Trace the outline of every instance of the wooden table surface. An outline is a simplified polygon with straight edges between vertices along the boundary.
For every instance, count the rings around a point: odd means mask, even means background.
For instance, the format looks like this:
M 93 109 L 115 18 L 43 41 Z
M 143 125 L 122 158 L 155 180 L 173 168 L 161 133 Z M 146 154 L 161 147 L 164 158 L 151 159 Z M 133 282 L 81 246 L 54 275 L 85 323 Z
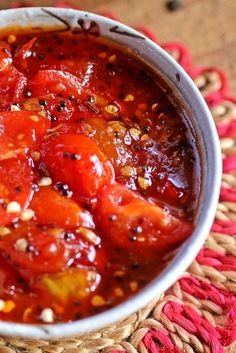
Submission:
M 186 45 L 191 51 L 194 61 L 194 65 L 208 65 L 220 67 L 224 70 L 230 78 L 230 88 L 231 94 L 236 94 L 236 0 L 182 0 L 182 7 L 176 11 L 172 12 L 168 11 L 166 7 L 166 0 L 151 0 L 147 1 L 139 0 L 71 0 L 70 2 L 80 6 L 82 9 L 95 12 L 102 10 L 111 11 L 119 17 L 121 21 L 131 26 L 139 25 L 141 24 L 149 27 L 158 37 L 160 41 L 167 41 L 172 40 L 179 41 Z M 36 6 L 50 5 L 54 1 L 44 0 L 30 0 Z M 0 0 L 0 7 L 9 7 L 13 1 L 5 0 Z

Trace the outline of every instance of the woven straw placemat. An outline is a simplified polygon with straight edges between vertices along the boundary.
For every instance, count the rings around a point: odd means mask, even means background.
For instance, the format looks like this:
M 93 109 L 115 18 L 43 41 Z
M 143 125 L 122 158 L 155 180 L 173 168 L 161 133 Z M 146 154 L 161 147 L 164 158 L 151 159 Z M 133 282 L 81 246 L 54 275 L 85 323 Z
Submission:
M 93 333 L 81 336 L 62 340 L 46 341 L 24 341 L 20 339 L 0 337 L 0 353 L 163 353 L 236 353 L 236 208 L 236 97 L 229 96 L 227 79 L 222 71 L 213 67 L 204 67 L 192 68 L 190 52 L 179 43 L 158 43 L 180 63 L 193 79 L 207 102 L 216 123 L 221 143 L 223 163 L 223 171 L 221 193 L 214 224 L 204 246 L 186 273 L 169 290 L 146 307 L 120 322 Z M 136 28 L 156 42 L 155 36 L 147 28 L 140 27 Z M 103 13 L 107 16 L 114 18 L 111 14 Z

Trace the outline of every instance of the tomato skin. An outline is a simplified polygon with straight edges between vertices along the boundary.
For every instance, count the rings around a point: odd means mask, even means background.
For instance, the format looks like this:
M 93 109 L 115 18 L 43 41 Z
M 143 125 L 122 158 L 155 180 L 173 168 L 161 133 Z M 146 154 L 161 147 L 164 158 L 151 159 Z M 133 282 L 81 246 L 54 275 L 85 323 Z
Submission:
M 52 93 L 38 97 L 39 102 L 45 102 L 44 110 L 46 114 L 50 119 L 52 123 L 53 128 L 62 123 L 68 124 L 69 122 L 78 124 L 79 121 L 85 118 L 89 118 L 91 117 L 98 116 L 98 114 L 92 111 L 86 106 L 86 102 L 78 104 L 76 99 L 63 98 L 58 96 Z
M 35 275 L 48 272 L 58 272 L 65 266 L 64 255 L 65 250 L 64 248 L 64 244 L 53 235 L 46 231 L 35 227 L 31 227 L 24 224 L 24 225 L 13 230 L 11 234 L 0 240 L 0 248 L 3 254 L 9 258 L 9 262 L 13 264 L 22 274 L 31 272 Z M 25 239 L 32 248 L 32 251 L 26 250 L 18 250 L 16 241 L 20 239 Z
M 28 64 L 27 59 L 31 56 L 33 49 L 35 42 L 36 44 L 37 38 L 35 37 L 18 49 L 15 54 L 14 57 L 13 63 L 15 67 L 19 70 L 24 72 L 25 71 L 28 69 Z
M 92 140 L 82 135 L 68 134 L 52 138 L 42 143 L 41 148 L 41 157 L 54 181 L 59 182 L 67 183 L 76 196 L 83 197 L 94 197 L 100 188 L 104 185 L 113 183 L 114 179 L 114 172 L 112 167 L 98 147 Z
M 33 176 L 30 165 L 31 162 L 24 156 L 18 156 L 18 158 L 13 158 L 5 160 L 0 162 L 0 198 L 3 202 L 0 205 L 0 226 L 5 225 L 11 222 L 17 218 L 18 214 L 14 213 L 7 213 L 4 205 L 12 201 L 15 201 L 19 203 L 22 209 L 27 207 L 31 199 L 33 192 L 32 190 Z
M 73 75 L 68 72 L 57 70 L 40 70 L 37 74 L 31 81 L 29 84 L 29 87 L 32 93 L 36 96 L 42 96 L 46 94 L 54 93 L 58 95 L 59 94 L 67 98 L 72 95 L 78 98 L 81 96 L 81 86 L 76 76 Z
M 44 187 L 39 188 L 39 191 L 35 192 L 34 196 L 30 204 L 30 208 L 34 210 L 36 215 L 37 222 L 40 224 L 56 224 L 56 225 L 68 228 L 84 227 L 93 228 L 95 227 L 91 214 L 85 210 L 77 203 L 71 199 L 61 195 L 51 187 Z
M 85 119 L 79 123 L 80 128 L 85 135 L 93 139 L 97 144 L 101 150 L 107 157 L 112 164 L 116 172 L 119 172 L 121 165 L 125 165 L 131 162 L 135 157 L 133 151 L 130 147 L 123 143 L 123 132 L 119 132 L 119 138 L 116 138 L 116 130 L 115 126 L 119 124 L 119 128 L 123 128 L 123 125 L 118 123 L 114 120 L 114 124 L 108 122 L 103 119 L 96 117 L 92 116 Z
M 2 255 L 0 255 L 0 296 L 2 297 L 10 291 L 10 290 L 12 286 L 12 281 L 14 281 L 15 285 L 15 289 L 17 289 L 21 286 L 18 280 L 19 278 L 19 274 L 16 269 L 12 266 L 4 259 Z
M 84 265 L 82 266 L 94 264 L 96 254 L 94 246 L 85 241 L 80 235 L 73 233 L 73 237 L 68 239 L 64 237 L 64 232 L 55 228 L 37 226 L 34 222 L 30 223 L 26 222 L 19 225 L 20 226 L 12 230 L 10 234 L 0 238 L 0 248 L 1 252 L 8 262 L 14 266 L 24 278 L 32 280 L 41 274 L 48 273 L 55 273 L 60 272 L 71 266 Z M 17 242 L 21 239 L 26 240 L 27 244 L 28 244 L 26 249 L 21 249 L 17 246 Z
M 14 111 L 10 112 L 8 111 L 6 112 L 0 112 L 0 149 L 1 153 L 0 156 L 0 160 L 9 158 L 15 156 L 17 153 L 25 151 L 31 147 L 35 147 L 38 140 L 44 136 L 50 127 L 50 123 L 46 117 L 31 112 L 25 111 Z
M 2 110 L 9 108 L 10 103 L 18 102 L 23 95 L 24 90 L 27 84 L 27 78 L 15 68 L 12 64 L 12 60 L 11 53 L 3 48 L 0 47 L 0 102 L 0 106 Z
M 150 203 L 132 191 L 125 187 L 117 183 L 111 186 L 105 186 L 98 196 L 98 202 L 96 210 L 97 220 L 103 232 L 115 242 L 124 248 L 133 249 L 140 251 L 147 249 L 158 251 L 162 251 L 175 244 L 179 243 L 188 237 L 192 231 L 192 226 L 188 223 L 180 220 L 174 217 L 166 211 L 155 205 Z
M 0 47 L 0 71 L 1 73 L 7 70 L 12 63 L 12 60 L 10 52 L 8 50 L 4 50 L 4 49 Z

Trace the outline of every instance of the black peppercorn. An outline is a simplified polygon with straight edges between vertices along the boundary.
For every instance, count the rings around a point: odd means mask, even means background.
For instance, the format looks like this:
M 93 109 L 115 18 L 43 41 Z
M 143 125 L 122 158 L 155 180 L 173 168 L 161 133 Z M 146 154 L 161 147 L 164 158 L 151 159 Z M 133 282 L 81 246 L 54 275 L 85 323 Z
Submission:
M 132 234 L 129 238 L 129 240 L 133 242 L 133 241 L 137 241 L 137 237 L 133 235 Z
M 17 186 L 16 188 L 15 186 L 15 191 L 18 192 L 22 192 L 22 187 L 21 186 Z
M 136 234 L 142 233 L 142 227 L 138 226 L 136 227 L 135 227 L 131 230 Z
M 65 151 L 63 153 L 63 157 L 65 158 L 69 158 L 70 157 L 70 153 Z
M 47 102 L 45 100 L 41 100 L 40 99 L 39 104 L 45 107 L 47 106 Z
M 29 91 L 27 91 L 24 93 L 24 97 L 27 98 L 31 97 L 32 95 L 33 94 Z
M 110 216 L 109 214 L 108 220 L 111 221 L 116 221 L 117 219 L 117 215 L 113 214 L 111 214 Z
M 169 11 L 174 11 L 178 10 L 181 6 L 182 5 L 181 0 L 169 0 L 166 2 L 166 6 Z
M 72 153 L 70 157 L 72 161 L 73 160 L 79 160 L 80 159 L 80 155 L 75 153 Z

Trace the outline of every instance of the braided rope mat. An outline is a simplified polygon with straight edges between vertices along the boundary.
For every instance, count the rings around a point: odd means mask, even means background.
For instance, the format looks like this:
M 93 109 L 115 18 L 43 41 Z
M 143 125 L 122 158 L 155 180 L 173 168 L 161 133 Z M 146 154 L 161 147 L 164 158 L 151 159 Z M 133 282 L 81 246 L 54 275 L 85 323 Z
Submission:
M 223 171 L 221 193 L 215 220 L 211 231 L 201 251 L 186 273 L 167 292 L 144 308 L 122 321 L 96 332 L 68 339 L 49 341 L 25 341 L 13 338 L 0 338 L 0 353 L 221 353 L 225 352 L 236 353 L 236 208 L 236 97 L 229 96 L 227 79 L 222 71 L 213 67 L 204 67 L 192 68 L 190 54 L 186 48 L 178 43 L 166 43 L 160 45 L 166 50 L 180 63 L 193 79 L 207 102 L 216 123 L 221 142 L 223 162 Z M 143 27 L 136 28 L 156 42 L 155 36 L 147 29 Z M 69 3 L 58 1 L 56 6 L 65 6 Z M 104 12 L 103 15 L 114 18 L 114 15 Z M 23 5 L 16 1 L 15 6 Z

